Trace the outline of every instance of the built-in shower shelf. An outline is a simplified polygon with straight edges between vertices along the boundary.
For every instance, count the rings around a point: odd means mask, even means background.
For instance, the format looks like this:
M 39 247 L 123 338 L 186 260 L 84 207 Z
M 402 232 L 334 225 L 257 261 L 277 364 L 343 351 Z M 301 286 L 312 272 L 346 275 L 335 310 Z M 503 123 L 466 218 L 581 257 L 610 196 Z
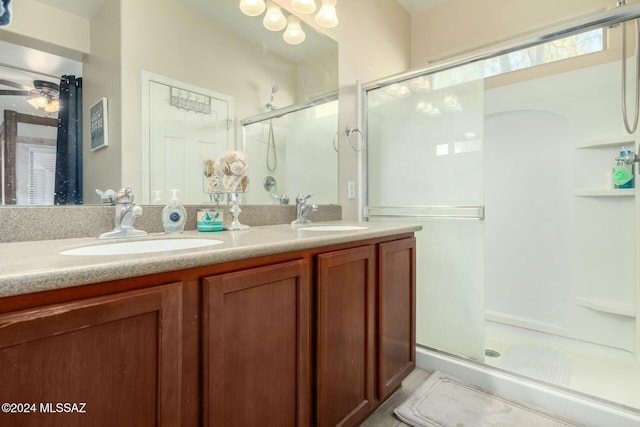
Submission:
M 633 147 L 635 146 L 635 141 L 633 137 L 627 136 L 622 136 L 615 138 L 586 141 L 576 147 L 578 149 L 602 148 L 613 147 L 620 147 L 624 146 Z
M 579 197 L 635 197 L 635 189 L 614 189 L 598 188 L 593 189 L 581 189 L 575 191 L 575 195 Z
M 636 309 L 634 305 L 629 303 L 615 301 L 598 298 L 577 297 L 576 303 L 581 306 L 597 311 L 604 312 L 629 317 L 636 317 Z

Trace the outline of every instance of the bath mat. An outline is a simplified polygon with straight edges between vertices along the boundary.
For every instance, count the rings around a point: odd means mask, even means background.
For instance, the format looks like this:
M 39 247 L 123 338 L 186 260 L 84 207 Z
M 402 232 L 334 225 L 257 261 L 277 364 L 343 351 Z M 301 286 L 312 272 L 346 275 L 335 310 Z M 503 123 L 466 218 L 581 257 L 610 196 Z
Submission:
M 408 400 L 394 410 L 396 415 L 403 422 L 415 427 L 510 427 L 514 426 L 525 427 L 576 427 L 576 425 L 565 422 L 517 403 L 500 398 L 478 388 L 469 385 L 454 377 L 435 371 L 412 395 Z

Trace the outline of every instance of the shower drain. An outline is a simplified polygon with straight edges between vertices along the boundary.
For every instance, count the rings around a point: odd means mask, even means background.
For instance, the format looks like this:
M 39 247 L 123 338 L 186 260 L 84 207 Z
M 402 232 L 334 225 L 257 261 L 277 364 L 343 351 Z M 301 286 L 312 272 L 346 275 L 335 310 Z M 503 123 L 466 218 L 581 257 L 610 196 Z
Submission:
M 485 355 L 488 357 L 500 357 L 500 353 L 494 350 L 490 349 L 485 349 Z

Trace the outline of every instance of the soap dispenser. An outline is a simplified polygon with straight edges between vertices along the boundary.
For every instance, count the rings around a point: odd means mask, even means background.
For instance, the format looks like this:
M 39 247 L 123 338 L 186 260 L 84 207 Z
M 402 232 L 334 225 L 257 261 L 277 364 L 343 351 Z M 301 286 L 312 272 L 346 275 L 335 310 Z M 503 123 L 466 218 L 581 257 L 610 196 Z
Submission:
M 186 220 L 186 209 L 180 203 L 177 196 L 178 190 L 173 188 L 171 198 L 169 204 L 164 207 L 162 213 L 162 220 L 165 233 L 180 233 L 184 231 Z
M 615 157 L 616 163 L 613 169 L 613 174 L 612 178 L 615 188 L 622 189 L 634 188 L 634 166 L 633 162 L 628 163 L 626 160 L 632 153 L 631 151 L 627 150 L 623 147 L 619 157 Z

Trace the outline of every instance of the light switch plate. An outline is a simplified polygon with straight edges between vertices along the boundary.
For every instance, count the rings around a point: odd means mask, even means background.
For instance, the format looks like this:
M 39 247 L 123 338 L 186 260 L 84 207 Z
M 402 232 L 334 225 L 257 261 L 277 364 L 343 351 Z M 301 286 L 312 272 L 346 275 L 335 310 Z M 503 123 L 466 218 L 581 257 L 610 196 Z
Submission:
M 348 182 L 348 186 L 347 193 L 348 199 L 355 199 L 356 197 L 356 191 L 355 182 L 351 181 Z

